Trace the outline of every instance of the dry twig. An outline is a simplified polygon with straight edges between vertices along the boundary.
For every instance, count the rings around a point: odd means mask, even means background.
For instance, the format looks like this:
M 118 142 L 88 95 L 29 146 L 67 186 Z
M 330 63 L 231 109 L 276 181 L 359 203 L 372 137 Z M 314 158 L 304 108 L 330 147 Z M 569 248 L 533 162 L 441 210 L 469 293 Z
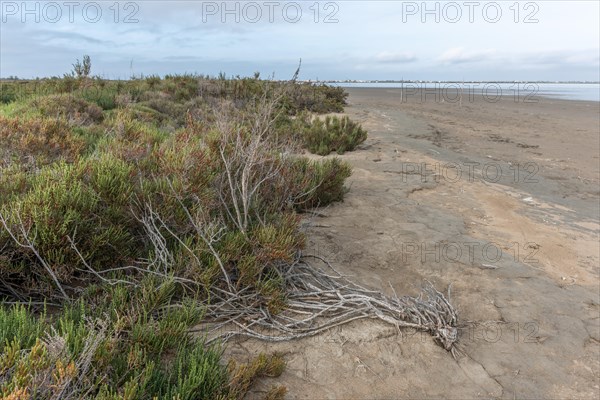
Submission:
M 327 273 L 322 269 L 310 265 L 306 257 L 299 257 L 295 263 L 283 267 L 278 271 L 284 280 L 287 297 L 287 309 L 279 314 L 272 314 L 253 294 L 246 292 L 230 293 L 220 290 L 213 293 L 214 302 L 208 305 L 207 318 L 213 321 L 208 332 L 211 341 L 219 340 L 226 341 L 237 336 L 245 336 L 267 341 L 279 342 L 316 335 L 330 329 L 358 319 L 378 319 L 400 328 L 405 327 L 429 332 L 438 343 L 455 355 L 455 345 L 458 339 L 457 314 L 447 298 L 428 283 L 418 296 L 389 297 L 377 291 L 372 291 L 350 281 L 329 266 L 333 273 Z

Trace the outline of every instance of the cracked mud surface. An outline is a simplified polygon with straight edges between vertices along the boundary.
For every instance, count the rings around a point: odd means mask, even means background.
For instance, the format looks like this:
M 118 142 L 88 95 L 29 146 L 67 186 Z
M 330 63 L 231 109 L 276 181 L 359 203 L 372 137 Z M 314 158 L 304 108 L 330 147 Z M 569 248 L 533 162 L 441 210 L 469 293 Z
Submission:
M 476 102 L 465 105 L 401 103 L 398 91 L 382 89 L 351 89 L 347 113 L 369 130 L 369 139 L 356 151 L 342 156 L 355 168 L 346 200 L 319 212 L 306 220 L 309 243 L 307 252 L 326 257 L 340 271 L 366 286 L 390 293 L 390 283 L 399 295 L 414 294 L 427 279 L 444 292 L 451 283 L 451 298 L 464 325 L 461 330 L 462 356 L 456 361 L 426 334 L 397 329 L 376 321 L 357 321 L 313 338 L 276 344 L 247 340 L 228 344 L 226 355 L 245 360 L 261 351 L 284 353 L 288 368 L 280 378 L 264 381 L 253 395 L 257 397 L 272 384 L 286 384 L 289 399 L 344 398 L 361 399 L 384 398 L 577 398 L 596 399 L 600 396 L 599 201 L 599 112 L 597 103 L 543 100 L 532 106 L 504 101 L 495 104 Z M 482 175 L 488 164 L 502 171 L 498 180 Z M 515 166 L 527 165 L 527 178 L 514 176 Z M 462 168 L 460 178 L 443 164 Z M 468 173 L 468 165 L 474 165 L 473 174 Z

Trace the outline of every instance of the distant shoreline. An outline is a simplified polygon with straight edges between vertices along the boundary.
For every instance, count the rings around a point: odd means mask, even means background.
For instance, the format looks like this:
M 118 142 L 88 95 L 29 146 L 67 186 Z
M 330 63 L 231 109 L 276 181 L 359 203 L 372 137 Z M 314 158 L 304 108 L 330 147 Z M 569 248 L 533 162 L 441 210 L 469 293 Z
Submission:
M 392 83 L 396 84 L 405 83 L 430 83 L 434 84 L 443 83 L 474 84 L 496 83 L 499 84 L 600 84 L 600 81 L 538 81 L 516 80 L 512 81 L 508 80 L 484 80 L 482 81 L 470 80 L 398 80 L 325 80 L 316 82 L 329 83 L 345 83 L 358 84 L 362 83 L 379 84 L 385 84 Z M 307 80 L 304 82 L 311 82 L 311 80 Z
M 372 89 L 394 89 L 403 91 L 403 96 L 427 96 L 435 98 L 440 97 L 440 101 L 445 101 L 451 103 L 459 101 L 458 97 L 462 96 L 463 101 L 474 96 L 484 96 L 488 102 L 494 103 L 500 98 L 513 97 L 516 101 L 527 103 L 536 101 L 535 99 L 545 98 L 570 101 L 579 101 L 600 102 L 600 84 L 596 83 L 565 83 L 559 84 L 526 82 L 528 83 L 511 82 L 507 83 L 493 82 L 401 82 L 394 83 L 374 82 L 358 82 L 354 83 L 343 82 L 341 83 L 331 83 L 331 85 L 351 89 L 367 88 Z

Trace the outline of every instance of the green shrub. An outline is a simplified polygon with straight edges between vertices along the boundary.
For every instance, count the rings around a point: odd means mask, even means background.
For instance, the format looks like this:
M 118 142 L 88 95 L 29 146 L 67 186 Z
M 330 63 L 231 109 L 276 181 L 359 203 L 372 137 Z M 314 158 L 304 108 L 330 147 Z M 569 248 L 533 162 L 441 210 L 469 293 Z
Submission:
M 163 398 L 168 399 L 242 399 L 260 377 L 278 377 L 286 367 L 282 356 L 261 354 L 243 365 L 232 360 L 226 365 L 221 361 L 222 349 L 217 345 L 207 345 L 202 338 L 194 338 L 187 332 L 202 318 L 202 309 L 193 301 L 177 302 L 175 284 L 171 281 L 148 277 L 137 287 L 118 285 L 99 291 L 87 290 L 79 301 L 53 313 L 52 318 L 45 312 L 40 314 L 23 305 L 0 305 L 0 396 L 4 399 L 46 399 L 67 397 L 102 400 Z M 284 388 L 280 387 L 272 393 L 284 393 Z
M 172 76 L 168 75 L 164 79 L 162 87 L 163 91 L 167 93 L 173 97 L 175 101 L 182 102 L 189 100 L 198 95 L 199 91 L 199 83 L 198 78 L 192 75 L 176 75 Z
M 2 81 L 0 84 L 0 103 L 7 104 L 15 101 L 18 97 L 19 92 L 19 88 L 16 84 Z
M 86 147 L 85 140 L 73 132 L 65 121 L 46 118 L 32 118 L 28 119 L 0 117 L 0 155 L 4 154 L 3 158 L 9 159 L 14 158 L 18 161 L 28 157 L 38 166 L 60 160 L 74 161 Z
M 306 147 L 313 153 L 321 155 L 327 155 L 333 151 L 342 154 L 347 151 L 351 151 L 366 140 L 368 134 L 359 124 L 352 121 L 346 116 L 339 118 L 335 116 L 327 116 L 324 121 L 316 117 L 309 126 L 308 125 L 303 133 L 303 139 Z
M 308 113 L 338 110 L 346 100 L 342 90 L 321 86 L 260 80 L 255 78 L 218 79 L 188 75 L 114 81 L 95 79 L 52 78 L 23 83 L 26 87 L 44 90 L 43 96 L 19 95 L 0 108 L 0 296 L 4 299 L 52 301 L 52 312 L 34 312 L 24 307 L 0 306 L 0 396 L 13 399 L 60 397 L 60 393 L 76 398 L 112 399 L 193 398 L 242 398 L 257 377 L 278 375 L 284 366 L 280 357 L 261 356 L 244 367 L 222 365 L 220 349 L 189 337 L 188 330 L 202 319 L 201 303 L 212 301 L 216 288 L 231 285 L 250 294 L 253 300 L 275 314 L 284 310 L 288 299 L 280 268 L 294 262 L 305 243 L 298 212 L 342 200 L 347 190 L 343 184 L 351 172 L 349 165 L 335 158 L 316 161 L 293 155 L 304 141 L 304 132 L 310 128 Z M 364 132 L 345 121 L 325 120 L 323 130 L 334 132 L 326 145 L 340 152 L 354 147 Z M 278 387 L 269 392 L 270 398 L 282 398 L 286 388 Z M 271 107 L 268 102 L 283 92 L 284 101 Z M 61 303 L 64 296 L 81 300 Z M 274 125 L 268 120 L 278 114 Z
M 242 246 L 236 233 L 240 227 L 227 217 L 234 212 L 234 203 L 241 204 L 239 198 L 232 200 L 220 151 L 225 133 L 217 130 L 213 119 L 196 119 L 191 113 L 186 115 L 186 127 L 174 132 L 165 131 L 162 123 L 181 118 L 182 107 L 197 104 L 210 110 L 210 104 L 198 97 L 182 96 L 185 106 L 177 102 L 176 88 L 194 91 L 205 78 L 183 76 L 128 82 L 94 81 L 109 93 L 142 92 L 143 103 L 130 102 L 115 110 L 100 112 L 96 105 L 70 95 L 50 95 L 24 102 L 46 117 L 27 120 L 7 119 L 1 126 L 3 147 L 19 158 L 33 155 L 40 159 L 38 173 L 30 175 L 26 166 L 18 163 L 4 165 L 1 211 L 9 229 L 22 241 L 21 225 L 31 233 L 33 246 L 63 283 L 94 278 L 88 269 L 121 268 L 129 259 L 153 257 L 152 246 L 139 219 L 146 204 L 151 204 L 167 225 L 170 233 L 163 232 L 174 258 L 169 273 L 176 273 L 210 286 L 219 273 L 217 259 L 197 236 L 195 225 L 217 220 L 229 233 L 214 245 L 240 284 L 258 287 L 268 273 L 268 266 L 290 261 L 303 242 L 293 210 L 301 210 L 341 200 L 345 192 L 344 181 L 351 173 L 348 166 L 336 160 L 322 163 L 280 156 L 280 145 L 295 138 L 293 132 L 304 124 L 305 115 L 291 119 L 280 113 L 280 120 L 258 147 L 258 152 L 249 170 L 253 177 L 251 183 L 262 182 L 259 190 L 249 199 Z M 2 230 L 0 239 L 6 247 L 1 274 L 11 282 L 28 283 L 28 294 L 46 292 L 55 286 L 32 250 L 11 242 L 10 235 Z M 259 110 L 254 102 L 232 103 L 231 123 L 240 133 L 240 140 L 225 144 L 226 157 L 232 160 L 229 169 L 240 171 L 247 167 L 246 148 L 253 145 L 254 120 Z M 231 88 L 241 97 L 258 94 L 265 86 L 271 90 L 280 83 L 238 78 L 233 81 L 218 81 L 224 88 Z M 95 116 L 94 125 L 87 124 L 87 116 L 71 129 L 62 120 L 87 113 L 90 117 Z M 200 221 L 191 221 L 182 204 L 195 215 L 203 215 Z M 281 294 L 266 289 L 267 296 L 279 301 Z M 80 254 L 73 250 L 69 237 L 73 238 Z M 49 81 L 43 85 L 61 87 L 57 82 Z M 228 241 L 233 239 L 237 244 L 230 251 Z M 178 240 L 184 240 L 189 248 L 185 249 Z M 87 92 L 77 89 L 78 96 Z M 54 113 L 58 120 L 48 118 Z M 241 173 L 232 178 L 242 179 Z
M 170 123 L 177 127 L 184 126 L 186 115 L 188 108 L 183 104 L 177 103 L 167 98 L 161 97 L 156 97 L 137 104 L 136 107 L 140 109 L 149 110 L 154 113 L 154 117 L 157 122 L 161 124 Z
M 161 80 L 162 79 L 158 76 L 156 75 L 152 75 L 147 77 L 146 76 L 145 81 L 146 83 L 151 90 L 153 89 L 160 84 Z
M 15 341 L 19 348 L 29 348 L 35 344 L 36 339 L 41 338 L 44 332 L 43 325 L 39 322 L 47 317 L 45 312 L 36 317 L 23 305 L 15 305 L 11 307 L 0 307 L 0 354 L 6 355 L 7 347 L 13 345 Z M 2 371 L 3 367 L 0 367 L 0 371 Z
M 294 115 L 306 111 L 321 114 L 336 112 L 343 112 L 348 94 L 340 87 L 335 87 L 322 84 L 303 83 L 292 86 L 287 94 L 282 101 L 283 107 L 289 114 Z
M 317 207 L 322 207 L 338 201 L 342 201 L 348 190 L 344 185 L 346 179 L 351 175 L 352 171 L 349 164 L 337 158 L 333 158 L 321 161 L 309 161 L 305 159 L 298 159 L 294 166 L 297 175 L 309 178 L 302 193 L 306 194 L 299 197 L 296 202 L 296 208 L 300 210 L 306 210 Z
M 0 206 L 0 212 L 7 224 L 7 228 L 23 243 L 30 242 L 56 275 L 64 282 L 72 282 L 83 267 L 78 255 L 71 249 L 70 237 L 74 240 L 86 261 L 98 269 L 106 265 L 115 265 L 139 254 L 140 248 L 133 240 L 137 227 L 129 210 L 129 198 L 133 192 L 131 166 L 109 155 L 105 155 L 97 159 L 82 160 L 74 164 L 59 163 L 42 169 L 38 174 L 30 177 L 29 190 L 19 194 L 14 194 L 10 203 Z M 5 279 L 14 280 L 15 267 L 23 279 L 29 280 L 38 276 L 31 284 L 36 290 L 51 291 L 53 284 L 32 249 L 16 245 L 5 228 L 0 233 L 0 242 L 4 248 L 4 253 L 14 268 L 0 270 L 0 276 L 7 274 Z
M 26 103 L 27 112 L 35 112 L 44 117 L 57 118 L 61 118 L 67 121 L 72 125 L 87 125 L 100 122 L 103 118 L 102 108 L 95 104 L 69 94 L 59 94 L 57 95 L 52 95 L 36 97 Z
M 221 351 L 219 347 L 206 345 L 202 340 L 194 340 L 188 333 L 188 329 L 199 321 L 201 310 L 191 303 L 181 303 L 180 307 L 163 308 L 173 302 L 173 283 L 151 280 L 138 289 L 117 286 L 107 290 L 106 297 L 85 300 L 67 307 L 50 321 L 45 314 L 35 316 L 25 305 L 0 306 L 0 397 L 15 399 L 47 399 L 65 397 L 93 399 L 144 399 L 156 397 L 186 399 L 226 397 L 228 390 L 228 369 L 220 363 Z M 110 297 L 123 298 L 127 295 L 127 303 L 111 302 Z
M 76 126 L 71 128 L 72 136 L 77 139 L 83 141 L 84 144 L 82 149 L 79 153 L 80 156 L 87 156 L 91 154 L 95 149 L 98 143 L 106 136 L 107 132 L 106 128 L 102 125 L 91 125 L 87 126 Z
M 91 103 L 93 103 L 103 110 L 111 110 L 117 108 L 117 97 L 119 94 L 118 88 L 113 85 L 106 85 L 102 86 L 97 83 L 90 86 L 77 90 L 74 94 Z

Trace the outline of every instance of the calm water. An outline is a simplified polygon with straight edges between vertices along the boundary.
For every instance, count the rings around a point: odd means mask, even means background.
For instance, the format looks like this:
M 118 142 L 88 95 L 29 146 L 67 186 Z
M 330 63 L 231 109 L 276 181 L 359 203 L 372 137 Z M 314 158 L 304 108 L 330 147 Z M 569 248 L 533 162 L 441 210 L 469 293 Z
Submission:
M 477 94 L 485 93 L 488 97 L 493 97 L 497 95 L 518 96 L 522 99 L 531 96 L 540 96 L 552 98 L 572 100 L 600 101 L 600 84 L 593 83 L 587 84 L 572 84 L 566 83 L 562 84 L 540 83 L 332 83 L 331 85 L 346 87 L 395 88 L 403 88 L 408 91 L 416 89 L 431 88 L 439 88 L 452 92 L 462 88 L 464 92 L 469 92 Z

